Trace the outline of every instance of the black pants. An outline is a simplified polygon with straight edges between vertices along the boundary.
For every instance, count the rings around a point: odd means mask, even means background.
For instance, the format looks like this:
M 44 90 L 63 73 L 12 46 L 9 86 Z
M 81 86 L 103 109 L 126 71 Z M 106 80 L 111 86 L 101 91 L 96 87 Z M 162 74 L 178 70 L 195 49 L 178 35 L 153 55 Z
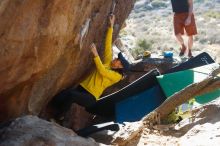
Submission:
M 58 94 L 52 99 L 52 106 L 59 109 L 61 111 L 59 112 L 64 112 L 68 110 L 71 106 L 72 103 L 76 103 L 86 108 L 91 106 L 96 103 L 96 101 L 95 97 L 81 86 L 76 87 L 78 88 L 74 88 L 66 89 L 62 91 Z

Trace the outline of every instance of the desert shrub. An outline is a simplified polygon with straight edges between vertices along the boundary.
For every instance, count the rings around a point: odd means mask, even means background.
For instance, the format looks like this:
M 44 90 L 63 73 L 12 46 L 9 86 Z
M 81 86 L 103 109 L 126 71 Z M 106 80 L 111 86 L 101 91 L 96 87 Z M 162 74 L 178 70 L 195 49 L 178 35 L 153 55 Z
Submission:
M 204 14 L 206 17 L 213 18 L 220 19 L 220 12 L 210 10 L 208 11 Z
M 215 25 L 217 24 L 209 24 L 209 27 L 206 29 L 205 29 L 199 31 L 199 35 L 196 36 L 198 37 L 196 41 L 199 41 L 199 43 L 204 44 L 220 44 L 220 38 L 219 31 L 215 29 Z
M 128 33 L 125 29 L 121 29 L 123 30 L 120 30 L 120 36 L 123 36 L 121 37 L 126 36 L 128 35 Z
M 143 50 L 147 50 L 151 48 L 152 46 L 152 41 L 148 41 L 144 39 L 142 40 L 138 40 L 138 44 L 137 42 L 139 48 L 142 48 Z
M 208 37 L 209 39 L 209 44 L 220 44 L 220 38 L 219 34 L 215 33 L 216 34 L 213 34 Z
M 167 5 L 164 1 L 158 0 L 153 0 L 151 3 L 152 7 L 155 8 L 163 8 L 167 7 Z
M 208 38 L 204 37 L 197 40 L 200 42 L 198 43 L 203 44 L 207 44 L 208 42 Z
M 206 1 L 204 0 L 196 0 L 193 2 L 198 3 L 204 3 Z
M 136 58 L 141 54 L 141 55 L 147 50 L 151 50 L 154 42 L 152 40 L 140 39 L 142 40 L 138 40 L 136 44 L 136 47 L 135 48 L 131 50 L 131 52 L 135 59 Z

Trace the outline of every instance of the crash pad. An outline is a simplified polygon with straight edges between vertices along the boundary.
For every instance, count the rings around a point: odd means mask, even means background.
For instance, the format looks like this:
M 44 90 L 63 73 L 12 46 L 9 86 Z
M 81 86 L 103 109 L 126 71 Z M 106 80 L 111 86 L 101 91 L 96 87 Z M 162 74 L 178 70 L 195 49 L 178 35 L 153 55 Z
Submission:
M 148 89 L 158 84 L 156 77 L 156 76 L 160 75 L 160 73 L 157 69 L 153 69 L 144 75 L 128 85 L 117 91 L 109 95 L 102 97 L 101 98 L 101 99 L 96 102 L 96 104 L 86 109 L 89 112 L 93 114 L 99 115 L 105 117 L 115 117 L 115 104 L 129 97 L 139 93 Z
M 219 65 L 216 63 L 211 63 L 213 64 L 206 65 L 199 67 L 187 70 L 177 72 L 173 73 L 166 74 L 158 76 L 157 75 L 157 79 L 160 85 L 166 96 L 167 97 L 169 97 L 175 93 L 181 90 L 190 84 L 199 82 L 203 80 L 211 73 L 213 69 L 218 67 Z M 196 97 L 195 99 L 197 103 L 202 104 L 206 103 L 215 99 L 218 97 L 220 97 L 220 89 L 219 89 L 212 92 Z
M 210 64 L 215 62 L 208 53 L 204 52 L 200 54 L 192 58 L 191 58 L 188 60 L 175 66 L 168 70 L 163 73 L 164 74 L 171 73 L 179 71 L 181 71 L 194 68 L 197 67 L 199 67 L 205 65 Z
M 78 135 L 84 137 L 88 137 L 88 136 L 97 132 L 99 132 L 105 130 L 118 131 L 120 129 L 119 126 L 120 128 L 119 124 L 112 121 L 110 122 L 102 123 L 86 127 L 82 129 L 75 131 Z
M 166 97 L 161 89 L 159 85 L 157 85 L 153 87 L 140 93 L 130 97 L 120 102 L 116 103 L 116 122 L 120 123 L 127 122 L 132 122 L 136 121 L 141 120 L 141 118 L 155 109 L 161 104 L 165 101 Z

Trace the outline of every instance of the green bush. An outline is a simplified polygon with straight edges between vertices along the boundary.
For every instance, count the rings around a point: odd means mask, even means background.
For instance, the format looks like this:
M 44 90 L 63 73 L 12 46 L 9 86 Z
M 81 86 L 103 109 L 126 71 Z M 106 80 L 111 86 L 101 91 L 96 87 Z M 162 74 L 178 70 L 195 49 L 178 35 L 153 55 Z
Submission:
M 147 50 L 151 48 L 153 43 L 150 41 L 148 41 L 144 39 L 142 40 L 138 40 L 137 44 L 139 48 L 142 48 L 143 50 Z
M 137 44 L 135 48 L 131 50 L 131 52 L 135 59 L 136 58 L 138 57 L 136 56 L 143 55 L 143 53 L 147 50 L 151 50 L 152 47 L 154 42 L 150 40 L 142 39 L 143 40 L 138 40 L 136 44 Z

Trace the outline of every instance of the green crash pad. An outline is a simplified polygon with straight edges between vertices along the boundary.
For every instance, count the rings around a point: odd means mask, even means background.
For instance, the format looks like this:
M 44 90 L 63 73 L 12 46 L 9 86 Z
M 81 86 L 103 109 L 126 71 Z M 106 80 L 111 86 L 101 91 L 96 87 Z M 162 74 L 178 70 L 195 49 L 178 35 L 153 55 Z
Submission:
M 213 69 L 218 67 L 219 65 L 216 63 L 211 63 L 213 64 L 206 65 L 199 67 L 187 70 L 171 73 L 158 76 L 157 75 L 157 79 L 160 85 L 166 96 L 167 97 L 169 97 L 175 93 L 181 90 L 190 84 L 199 82 L 206 78 L 213 70 Z M 195 97 L 195 101 L 199 104 L 204 104 L 217 98 L 220 97 L 220 89 L 218 89 L 214 91 L 206 94 L 200 95 L 202 96 Z

